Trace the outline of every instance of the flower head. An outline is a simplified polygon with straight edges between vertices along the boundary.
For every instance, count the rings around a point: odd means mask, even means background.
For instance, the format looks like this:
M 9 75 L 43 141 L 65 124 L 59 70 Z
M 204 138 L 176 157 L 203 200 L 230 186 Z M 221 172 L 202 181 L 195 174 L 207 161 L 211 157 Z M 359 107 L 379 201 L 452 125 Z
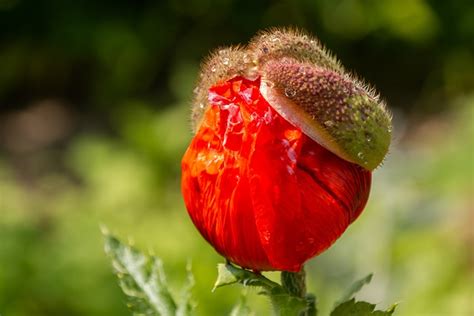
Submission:
M 371 180 L 371 172 L 385 156 L 390 138 L 390 119 L 383 105 L 357 81 L 353 80 L 342 71 L 342 67 L 327 54 L 315 40 L 304 35 L 286 31 L 275 31 L 269 34 L 262 34 L 246 48 L 221 50 L 208 61 L 196 93 L 194 116 L 196 133 L 182 160 L 182 189 L 186 206 L 193 222 L 203 236 L 220 254 L 242 267 L 257 270 L 274 270 L 299 271 L 305 261 L 327 249 L 361 213 L 368 199 Z

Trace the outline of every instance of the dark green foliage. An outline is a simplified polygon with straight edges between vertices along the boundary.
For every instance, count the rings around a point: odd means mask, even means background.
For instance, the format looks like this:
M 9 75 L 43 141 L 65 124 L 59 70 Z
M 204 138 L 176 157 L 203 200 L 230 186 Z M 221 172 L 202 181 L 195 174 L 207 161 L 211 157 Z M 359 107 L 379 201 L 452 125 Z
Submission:
M 120 287 L 127 297 L 128 301 L 127 306 L 134 315 L 161 316 L 188 316 L 193 315 L 193 309 L 190 302 L 190 287 L 192 284 L 192 276 L 189 280 L 190 284 L 184 288 L 181 302 L 175 301 L 168 288 L 165 274 L 161 260 L 154 256 L 144 254 L 132 247 L 121 243 L 118 239 L 106 232 L 104 235 L 105 241 L 105 251 L 112 261 L 112 265 L 119 280 Z
M 283 272 L 282 276 L 283 284 L 281 285 L 268 279 L 263 275 L 254 273 L 250 271 L 238 268 L 231 264 L 218 264 L 218 277 L 214 288 L 239 283 L 245 286 L 256 287 L 260 289 L 259 293 L 269 297 L 276 315 L 283 316 L 317 316 L 318 314 L 315 295 L 297 292 L 291 290 L 292 284 L 289 288 L 284 285 L 290 281 L 284 281 L 291 279 L 291 273 Z M 335 303 L 335 307 L 329 316 L 391 316 L 395 310 L 396 304 L 393 305 L 385 311 L 375 310 L 375 304 L 371 304 L 363 301 L 356 301 L 353 297 L 362 287 L 370 282 L 372 278 L 372 274 L 369 275 L 353 283 L 339 301 Z M 306 285 L 298 285 L 299 290 L 305 289 Z
M 276 313 L 282 316 L 289 316 L 298 315 L 308 310 L 309 303 L 306 299 L 292 295 L 284 288 L 279 284 L 270 280 L 263 275 L 254 273 L 250 271 L 238 268 L 228 262 L 227 264 L 218 264 L 218 277 L 214 288 L 215 288 L 236 283 L 240 283 L 245 286 L 257 287 L 260 291 L 259 293 L 268 296 Z
M 331 312 L 330 316 L 388 316 L 392 315 L 395 309 L 395 305 L 389 308 L 388 310 L 384 311 L 375 310 L 375 304 L 371 304 L 366 302 L 356 302 L 354 298 L 350 300 L 345 302 L 339 305 Z
M 349 300 L 358 292 L 361 290 L 364 285 L 369 284 L 372 279 L 373 275 L 374 274 L 370 274 L 365 277 L 353 283 L 347 290 L 344 294 L 341 299 L 336 302 L 335 305 L 339 305 L 339 304 Z

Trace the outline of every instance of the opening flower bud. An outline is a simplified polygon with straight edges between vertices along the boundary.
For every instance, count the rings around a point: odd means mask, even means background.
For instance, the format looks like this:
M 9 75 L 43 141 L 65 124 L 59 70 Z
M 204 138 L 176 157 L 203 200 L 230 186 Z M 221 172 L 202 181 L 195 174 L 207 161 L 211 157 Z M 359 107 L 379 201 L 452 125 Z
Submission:
M 329 55 L 316 40 L 306 35 L 293 32 L 276 30 L 259 36 L 246 48 L 219 50 L 203 65 L 203 73 L 196 89 L 193 114 L 195 135 L 182 160 L 182 190 L 186 206 L 193 222 L 205 239 L 223 256 L 242 267 L 260 271 L 265 270 L 299 271 L 305 261 L 327 249 L 361 213 L 368 199 L 371 181 L 371 171 L 381 162 L 387 151 L 390 138 L 390 119 L 383 105 L 357 81 L 342 72 L 342 66 Z

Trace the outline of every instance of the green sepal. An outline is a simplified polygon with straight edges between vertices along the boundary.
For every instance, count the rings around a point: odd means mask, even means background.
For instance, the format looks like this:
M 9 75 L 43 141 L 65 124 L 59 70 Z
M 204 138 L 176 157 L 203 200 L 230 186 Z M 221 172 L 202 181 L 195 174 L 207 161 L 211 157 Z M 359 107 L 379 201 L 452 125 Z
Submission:
M 270 299 L 276 315 L 283 316 L 299 316 L 303 315 L 308 316 L 316 316 L 316 309 L 315 304 L 316 300 L 313 295 L 309 294 L 304 297 L 300 297 L 292 295 L 281 285 L 273 281 L 258 273 L 236 267 L 230 263 L 223 264 L 218 264 L 218 277 L 213 290 L 223 286 L 239 283 L 245 286 L 249 286 L 258 287 L 260 290 L 259 294 L 268 296 Z

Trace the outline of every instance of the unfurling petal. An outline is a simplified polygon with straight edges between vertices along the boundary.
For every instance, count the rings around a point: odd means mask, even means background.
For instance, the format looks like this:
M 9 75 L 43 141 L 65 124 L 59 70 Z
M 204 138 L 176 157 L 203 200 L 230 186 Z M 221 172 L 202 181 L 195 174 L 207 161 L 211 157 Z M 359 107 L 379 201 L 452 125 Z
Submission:
M 305 261 L 327 249 L 345 230 L 350 223 L 359 215 L 366 203 L 370 189 L 371 173 L 358 165 L 340 158 L 320 145 L 280 115 L 264 98 L 260 92 L 262 84 L 260 78 L 253 80 L 236 77 L 221 84 L 215 85 L 209 91 L 209 102 L 196 134 L 184 156 L 182 163 L 182 187 L 185 203 L 192 220 L 203 236 L 222 255 L 242 267 L 257 270 L 275 270 L 298 271 Z

